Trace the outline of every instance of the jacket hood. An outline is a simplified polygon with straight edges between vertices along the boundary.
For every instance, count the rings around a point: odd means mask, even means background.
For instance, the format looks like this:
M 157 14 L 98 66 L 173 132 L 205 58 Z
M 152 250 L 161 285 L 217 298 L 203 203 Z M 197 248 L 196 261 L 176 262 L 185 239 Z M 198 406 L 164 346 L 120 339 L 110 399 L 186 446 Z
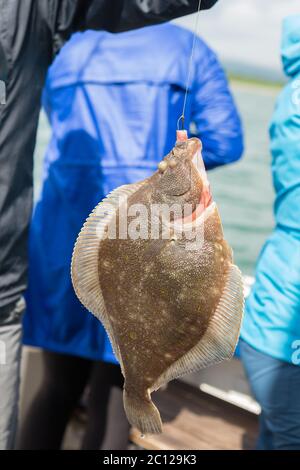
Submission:
M 281 55 L 282 59 L 283 67 L 285 74 L 289 76 L 293 76 L 300 72 L 300 14 L 289 16 L 283 20 L 282 42 L 281 47 Z

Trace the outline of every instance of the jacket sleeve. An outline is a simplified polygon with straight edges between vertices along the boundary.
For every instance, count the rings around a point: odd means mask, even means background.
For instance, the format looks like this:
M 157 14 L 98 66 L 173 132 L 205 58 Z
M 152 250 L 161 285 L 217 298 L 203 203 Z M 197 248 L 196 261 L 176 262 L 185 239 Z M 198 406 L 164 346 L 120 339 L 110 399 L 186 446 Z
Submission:
M 109 25 L 109 29 L 114 32 L 124 31 L 164 22 L 182 16 L 196 12 L 198 7 L 198 0 L 124 0 L 116 2 L 119 5 L 115 7 L 117 11 L 113 22 Z M 94 1 L 95 14 L 92 7 L 90 11 L 90 17 L 100 17 L 97 13 L 97 3 L 106 3 L 106 10 L 109 11 L 114 10 L 108 7 L 108 1 L 103 2 Z M 201 0 L 201 7 L 202 10 L 211 8 L 218 0 Z
M 236 161 L 241 157 L 243 150 L 243 134 L 241 122 L 235 103 L 230 91 L 227 79 L 222 67 L 214 53 L 201 41 L 198 48 L 201 52 L 196 62 L 194 82 L 192 89 L 192 102 L 191 106 L 192 120 L 194 127 L 194 133 L 202 140 L 203 148 L 203 157 L 206 168 L 211 169 L 215 167 Z
M 195 12 L 198 7 L 198 0 L 51 0 L 46 3 L 44 0 L 40 0 L 41 7 L 45 15 L 54 39 L 54 52 L 56 52 L 70 36 L 74 32 L 89 29 L 102 29 L 114 32 L 119 32 L 160 23 Z M 210 9 L 218 0 L 201 0 L 201 9 Z M 45 12 L 45 5 L 48 6 Z

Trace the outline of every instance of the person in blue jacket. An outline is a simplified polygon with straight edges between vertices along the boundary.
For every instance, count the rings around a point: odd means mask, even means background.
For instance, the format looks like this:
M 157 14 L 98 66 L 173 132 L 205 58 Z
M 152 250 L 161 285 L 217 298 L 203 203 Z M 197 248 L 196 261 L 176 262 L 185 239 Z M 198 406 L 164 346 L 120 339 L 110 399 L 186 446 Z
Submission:
M 242 331 L 241 351 L 243 362 L 255 396 L 262 409 L 260 420 L 260 432 L 257 445 L 258 449 L 300 449 L 300 289 L 300 14 L 285 18 L 283 26 L 282 55 L 284 71 L 290 79 L 278 99 L 270 128 L 273 179 L 276 196 L 274 209 L 276 224 L 275 229 L 265 244 L 258 260 L 256 272 L 256 281 L 246 304 L 246 311 Z
M 103 327 L 79 302 L 74 293 L 70 277 L 70 263 L 74 243 L 84 221 L 96 204 L 114 188 L 143 179 L 156 171 L 158 162 L 173 146 L 176 139 L 177 121 L 182 112 L 189 60 L 193 39 L 192 33 L 171 23 L 117 34 L 91 31 L 75 34 L 62 50 L 49 70 L 43 97 L 43 101 L 52 129 L 52 136 L 44 161 L 42 192 L 36 205 L 31 226 L 29 284 L 27 296 L 27 311 L 24 321 L 24 344 L 42 347 L 45 366 L 44 382 L 30 409 L 21 433 L 20 448 L 59 448 L 68 419 L 87 383 L 91 384 L 88 405 L 88 425 L 82 448 L 125 448 L 128 437 L 128 426 L 122 407 L 122 376 Z M 243 139 L 240 119 L 223 70 L 215 54 L 200 38 L 196 45 L 185 116 L 187 129 L 193 124 L 194 133 L 202 139 L 205 166 L 209 169 L 238 160 L 243 152 Z

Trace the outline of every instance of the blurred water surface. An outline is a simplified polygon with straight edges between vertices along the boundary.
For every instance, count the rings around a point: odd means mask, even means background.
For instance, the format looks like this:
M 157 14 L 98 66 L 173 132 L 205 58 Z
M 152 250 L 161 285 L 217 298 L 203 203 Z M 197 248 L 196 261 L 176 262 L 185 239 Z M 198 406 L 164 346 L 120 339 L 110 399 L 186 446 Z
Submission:
M 245 153 L 243 158 L 240 162 L 210 172 L 209 177 L 215 199 L 219 206 L 223 222 L 226 237 L 234 250 L 235 260 L 245 274 L 250 275 L 254 273 L 255 261 L 265 239 L 272 229 L 273 223 L 272 203 L 274 198 L 271 179 L 268 128 L 278 90 L 276 87 L 232 81 L 232 89 L 243 120 L 245 135 Z M 42 159 L 50 136 L 50 130 L 45 115 L 41 113 L 35 153 L 35 164 L 34 177 L 36 198 L 40 191 Z

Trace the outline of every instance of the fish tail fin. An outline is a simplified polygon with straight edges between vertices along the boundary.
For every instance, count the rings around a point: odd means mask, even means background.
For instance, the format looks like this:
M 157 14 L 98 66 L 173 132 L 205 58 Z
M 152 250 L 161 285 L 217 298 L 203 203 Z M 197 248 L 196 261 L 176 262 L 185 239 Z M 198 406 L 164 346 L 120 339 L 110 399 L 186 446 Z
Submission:
M 162 423 L 161 418 L 159 412 L 157 408 L 151 400 L 149 391 L 147 396 L 142 398 L 136 394 L 133 395 L 124 388 L 124 393 L 123 397 L 124 401 L 124 406 L 125 410 L 128 420 L 132 426 L 136 427 L 142 434 L 158 434 L 162 432 Z

